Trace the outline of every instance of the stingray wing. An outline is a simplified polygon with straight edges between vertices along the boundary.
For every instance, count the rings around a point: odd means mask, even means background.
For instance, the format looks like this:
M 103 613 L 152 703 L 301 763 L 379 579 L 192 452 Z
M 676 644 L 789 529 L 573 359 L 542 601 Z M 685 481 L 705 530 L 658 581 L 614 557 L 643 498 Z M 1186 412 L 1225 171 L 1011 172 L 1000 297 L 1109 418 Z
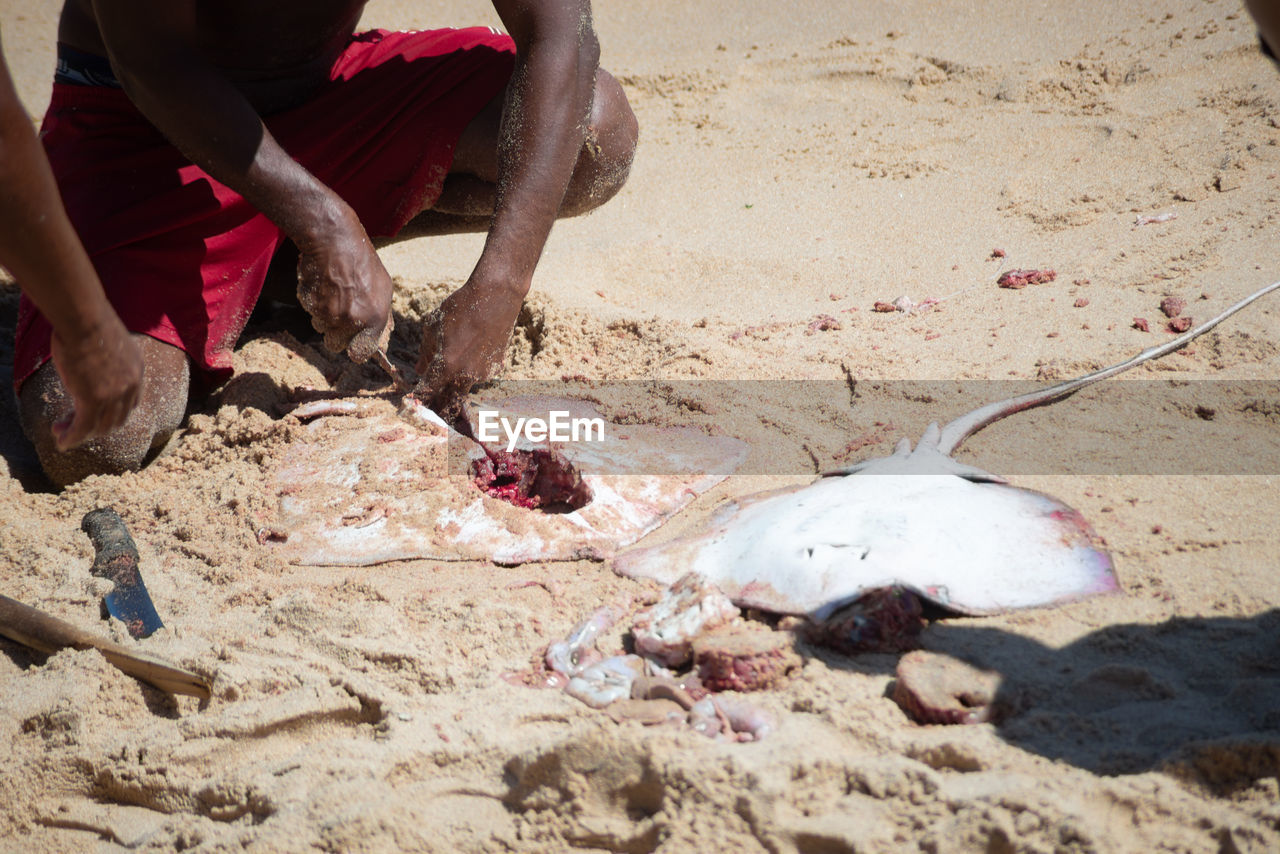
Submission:
M 740 606 L 825 619 L 833 610 L 870 590 L 896 584 L 914 589 L 932 601 L 958 612 L 978 614 L 1053 604 L 1118 588 L 1110 560 L 1079 513 L 1050 497 L 1024 489 L 944 475 L 887 475 L 825 478 L 799 491 L 731 506 L 704 533 L 650 549 L 634 550 L 614 560 L 615 569 L 626 576 L 655 578 L 666 583 L 669 576 L 695 571 L 716 585 Z
M 745 459 L 747 447 L 738 440 L 708 435 L 694 429 L 610 424 L 602 441 L 557 446 L 582 471 L 594 497 L 583 509 L 565 513 L 547 513 L 520 508 L 480 493 L 467 472 L 467 459 L 474 446 L 427 422 L 405 423 L 388 404 L 356 417 L 324 417 L 307 426 L 307 437 L 287 448 L 270 479 L 280 499 L 264 539 L 294 564 L 362 566 L 403 559 L 488 560 L 507 565 L 536 560 L 604 559 L 642 536 L 722 479 Z M 585 414 L 592 411 L 578 401 L 541 398 L 535 405 Z M 523 398 L 516 407 L 526 411 L 535 404 Z

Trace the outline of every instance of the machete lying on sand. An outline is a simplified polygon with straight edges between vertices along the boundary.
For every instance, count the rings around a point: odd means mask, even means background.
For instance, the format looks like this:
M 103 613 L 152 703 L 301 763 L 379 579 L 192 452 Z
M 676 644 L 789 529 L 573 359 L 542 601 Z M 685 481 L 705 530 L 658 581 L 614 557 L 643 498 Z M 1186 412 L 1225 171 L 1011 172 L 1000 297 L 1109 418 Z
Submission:
M 82 530 L 87 533 L 95 549 L 95 558 L 90 571 L 92 575 L 112 581 L 113 589 L 103 598 L 103 605 L 109 614 L 124 623 L 130 635 L 136 639 L 146 638 L 163 627 L 139 570 L 140 559 L 134 542 L 123 520 L 115 510 L 110 508 L 101 508 L 88 512 L 82 519 Z

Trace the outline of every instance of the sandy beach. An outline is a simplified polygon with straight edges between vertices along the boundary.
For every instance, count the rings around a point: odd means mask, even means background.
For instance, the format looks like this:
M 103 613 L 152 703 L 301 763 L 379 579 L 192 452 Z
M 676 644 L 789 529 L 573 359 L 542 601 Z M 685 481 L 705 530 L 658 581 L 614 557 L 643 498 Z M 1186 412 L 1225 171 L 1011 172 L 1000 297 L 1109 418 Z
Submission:
M 142 472 L 49 490 L 17 425 L 11 394 L 0 408 L 0 593 L 212 678 L 211 700 L 169 696 L 120 673 L 93 649 L 42 655 L 0 638 L 0 851 L 269 851 L 1266 852 L 1280 849 L 1280 298 L 1273 294 L 1181 350 L 1053 406 L 1015 415 L 972 437 L 956 457 L 1062 500 L 1087 518 L 1113 557 L 1121 591 L 1062 606 L 933 622 L 921 644 L 997 672 L 1014 709 L 995 725 L 918 725 L 890 697 L 897 655 L 848 655 L 800 641 L 801 665 L 784 684 L 749 696 L 779 724 L 758 743 L 718 742 L 686 729 L 619 723 L 559 691 L 529 688 L 512 678 L 601 604 L 654 599 L 658 590 L 592 559 L 524 564 L 418 559 L 357 568 L 292 566 L 258 536 L 280 501 L 272 472 L 300 434 L 284 411 L 315 389 L 374 399 L 388 384 L 376 369 L 335 357 L 287 310 L 256 316 L 237 350 L 237 377 L 197 409 L 163 455 Z M 1161 301 L 1178 296 L 1198 322 L 1280 277 L 1280 71 L 1258 52 L 1254 25 L 1235 0 L 881 2 L 711 3 L 599 0 L 593 5 L 604 65 L 621 81 L 640 122 L 641 141 L 628 185 L 599 212 L 556 224 L 494 393 L 538 379 L 593 398 L 611 423 L 692 427 L 748 443 L 748 462 L 641 542 L 647 545 L 700 529 L 724 501 L 878 455 L 981 402 L 1111 365 L 1172 337 Z M 397 285 L 392 356 L 411 365 L 421 318 L 469 276 L 482 235 L 409 240 L 380 249 Z M 143 574 L 166 628 L 139 642 L 99 613 L 105 582 L 88 574 L 94 553 L 79 520 L 94 507 L 114 506 L 136 539 Z M 4 52 L 34 122 L 48 105 L 58 2 L 0 0 Z M 371 0 L 361 26 L 404 28 L 498 23 L 486 2 Z M 6 278 L 0 292 L 0 380 L 9 384 L 18 286 Z M 1054 280 L 1013 290 L 995 284 L 1007 269 L 1054 270 Z M 630 643 L 625 619 L 598 643 L 608 653 Z M 902 296 L 921 306 L 906 312 L 875 309 Z

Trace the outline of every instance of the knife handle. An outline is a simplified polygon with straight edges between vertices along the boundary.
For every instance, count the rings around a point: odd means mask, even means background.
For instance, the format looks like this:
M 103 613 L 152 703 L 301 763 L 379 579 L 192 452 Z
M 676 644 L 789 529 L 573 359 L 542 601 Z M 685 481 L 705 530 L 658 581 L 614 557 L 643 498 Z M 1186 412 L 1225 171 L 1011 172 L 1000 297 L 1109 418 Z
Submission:
M 138 565 L 140 559 L 134 542 L 123 520 L 116 511 L 110 508 L 101 508 L 88 512 L 82 519 L 82 529 L 89 537 L 95 549 L 95 558 L 90 571 L 93 575 L 111 580 L 123 585 L 137 584 L 139 577 Z

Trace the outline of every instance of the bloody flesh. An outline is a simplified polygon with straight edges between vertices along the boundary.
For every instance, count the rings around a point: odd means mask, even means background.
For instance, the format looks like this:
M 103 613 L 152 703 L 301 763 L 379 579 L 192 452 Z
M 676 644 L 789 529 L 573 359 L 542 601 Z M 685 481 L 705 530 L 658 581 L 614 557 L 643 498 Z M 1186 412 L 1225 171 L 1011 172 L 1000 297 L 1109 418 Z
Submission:
M 997 283 L 1000 287 L 1010 289 L 1023 289 L 1029 284 L 1039 284 L 1051 282 L 1057 278 L 1055 270 L 1021 269 L 1014 269 L 1004 273 L 998 278 Z
M 555 450 L 540 448 L 532 450 L 513 450 L 487 449 L 487 456 L 472 461 L 473 479 L 478 488 L 490 496 L 524 509 L 557 508 L 579 509 L 591 501 L 591 491 L 572 464 Z

